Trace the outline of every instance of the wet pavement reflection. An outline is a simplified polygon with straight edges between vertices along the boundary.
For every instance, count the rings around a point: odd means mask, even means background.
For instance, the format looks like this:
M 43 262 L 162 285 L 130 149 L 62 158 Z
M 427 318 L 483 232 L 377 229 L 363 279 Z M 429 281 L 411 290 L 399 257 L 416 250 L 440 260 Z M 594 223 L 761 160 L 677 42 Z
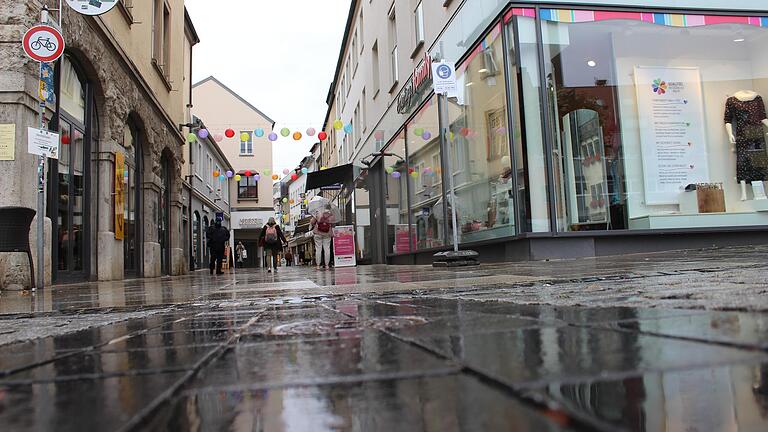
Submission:
M 720 261 L 707 250 L 682 256 L 626 256 L 614 262 L 597 260 L 484 266 L 468 271 L 449 271 L 418 267 L 396 268 L 378 266 L 322 272 L 299 268 L 270 275 L 254 270 L 218 278 L 196 273 L 178 278 L 58 287 L 34 296 L 3 292 L 0 303 L 0 430 L 157 430 L 281 431 L 286 430 L 420 431 L 497 430 L 545 431 L 566 430 L 643 431 L 768 430 L 768 319 L 759 300 L 752 299 L 753 307 L 737 311 L 709 310 L 659 295 L 643 306 L 628 307 L 620 300 L 571 304 L 575 299 L 551 294 L 560 286 L 566 293 L 579 287 L 589 300 L 627 282 L 656 289 L 671 277 L 676 281 L 666 292 L 678 292 L 677 277 L 693 278 L 700 287 L 711 274 L 720 283 L 733 282 L 729 272 L 739 271 L 738 281 L 758 277 L 748 272 L 766 253 L 756 249 L 736 263 L 737 252 L 725 250 Z M 536 302 L 519 300 L 538 295 Z M 754 287 L 745 282 L 742 293 Z

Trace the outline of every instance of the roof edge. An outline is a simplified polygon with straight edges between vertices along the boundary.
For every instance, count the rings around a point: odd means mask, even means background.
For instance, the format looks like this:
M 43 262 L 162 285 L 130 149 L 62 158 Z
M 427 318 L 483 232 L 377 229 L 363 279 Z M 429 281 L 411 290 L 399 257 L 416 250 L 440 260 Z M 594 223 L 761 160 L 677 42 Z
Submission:
M 201 85 L 211 81 L 215 83 L 245 104 L 254 111 L 263 117 L 270 122 L 271 121 L 273 128 L 276 122 L 241 96 L 237 93 L 224 84 L 212 75 L 192 85 L 193 89 Z

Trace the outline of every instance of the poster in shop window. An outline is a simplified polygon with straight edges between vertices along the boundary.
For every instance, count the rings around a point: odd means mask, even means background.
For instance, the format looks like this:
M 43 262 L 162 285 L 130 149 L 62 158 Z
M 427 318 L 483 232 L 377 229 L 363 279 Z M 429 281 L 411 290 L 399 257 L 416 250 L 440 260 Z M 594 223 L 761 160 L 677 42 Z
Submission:
M 124 215 L 125 209 L 125 158 L 123 153 L 117 152 L 115 155 L 114 191 L 115 233 L 115 240 L 123 240 L 124 238 L 125 219 Z
M 638 104 L 639 122 L 646 205 L 661 205 L 678 204 L 680 195 L 686 185 L 709 182 L 706 135 L 705 131 L 703 98 L 700 72 L 698 68 L 674 67 L 638 67 L 634 69 Z
M 356 256 L 354 230 L 354 226 L 338 226 L 333 228 L 333 247 L 334 263 L 336 268 L 347 267 L 352 267 L 356 266 Z

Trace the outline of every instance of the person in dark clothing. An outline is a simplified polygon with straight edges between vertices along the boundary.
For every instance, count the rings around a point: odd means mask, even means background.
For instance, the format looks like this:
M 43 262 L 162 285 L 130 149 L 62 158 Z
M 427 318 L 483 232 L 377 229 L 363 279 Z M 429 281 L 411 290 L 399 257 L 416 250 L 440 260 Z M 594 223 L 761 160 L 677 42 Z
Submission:
M 217 219 L 213 225 L 208 230 L 206 234 L 211 254 L 210 268 L 210 274 L 212 275 L 215 269 L 217 275 L 223 275 L 222 266 L 225 255 L 225 246 L 230 237 L 229 231 L 223 227 L 221 221 Z
M 260 244 L 263 244 L 264 252 L 267 263 L 267 271 L 271 273 L 273 269 L 277 273 L 278 261 L 278 256 L 281 252 L 284 245 L 288 243 L 282 231 L 272 216 L 267 223 L 262 229 L 259 239 Z

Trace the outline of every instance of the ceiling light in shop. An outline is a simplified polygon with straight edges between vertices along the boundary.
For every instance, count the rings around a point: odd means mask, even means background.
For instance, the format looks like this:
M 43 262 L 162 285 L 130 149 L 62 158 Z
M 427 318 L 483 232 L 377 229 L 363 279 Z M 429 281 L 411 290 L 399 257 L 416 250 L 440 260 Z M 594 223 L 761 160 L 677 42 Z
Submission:
M 597 65 L 597 63 L 593 60 L 589 60 L 588 62 L 587 60 L 587 65 L 590 67 L 596 67 Z

